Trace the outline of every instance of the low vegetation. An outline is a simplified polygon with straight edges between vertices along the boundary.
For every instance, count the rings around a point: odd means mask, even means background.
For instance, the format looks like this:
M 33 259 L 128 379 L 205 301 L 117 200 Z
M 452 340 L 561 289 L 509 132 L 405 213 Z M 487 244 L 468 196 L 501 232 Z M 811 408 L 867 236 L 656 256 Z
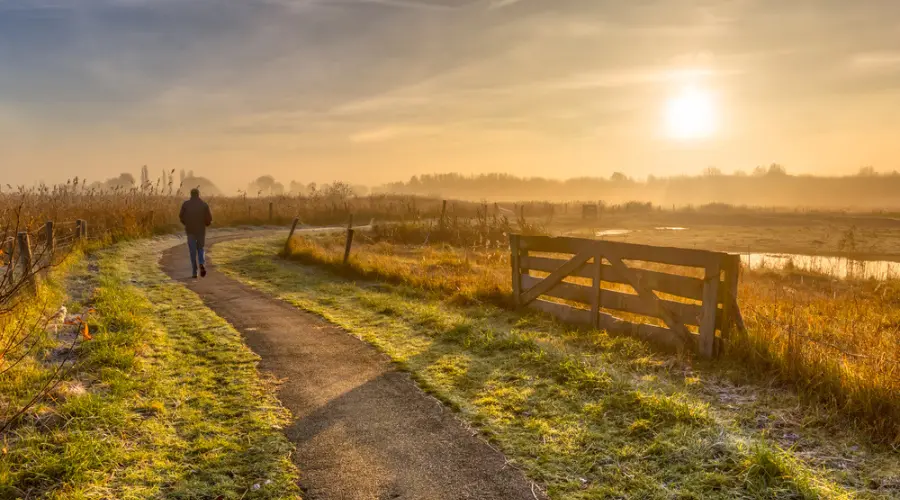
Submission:
M 354 251 L 352 267 L 342 270 L 335 264 L 309 265 L 317 255 L 332 255 L 340 246 L 328 239 L 311 241 L 298 238 L 291 248 L 304 261 L 292 262 L 275 256 L 285 242 L 279 239 L 242 240 L 217 245 L 213 251 L 218 268 L 255 287 L 323 317 L 381 349 L 412 374 L 420 384 L 456 410 L 533 479 L 545 485 L 552 498 L 889 498 L 900 494 L 894 471 L 900 464 L 896 454 L 801 404 L 793 392 L 781 388 L 736 381 L 727 371 L 711 366 L 695 366 L 659 353 L 637 340 L 570 328 L 539 315 L 523 315 L 480 299 L 478 289 L 504 289 L 505 285 L 486 276 L 509 276 L 500 252 L 481 252 L 479 259 L 459 248 L 420 248 L 367 241 Z M 446 293 L 458 289 L 453 299 Z
M 35 332 L 36 346 L 14 371 L 5 366 L 0 382 L 0 399 L 4 408 L 25 407 L 19 399 L 32 397 L 49 384 L 47 395 L 13 419 L 5 418 L 0 466 L 0 498 L 284 498 L 297 496 L 296 473 L 290 458 L 292 448 L 280 430 L 288 417 L 273 395 L 272 382 L 261 380 L 255 368 L 257 359 L 228 324 L 204 307 L 199 298 L 158 271 L 154 258 L 159 242 L 121 245 L 72 262 L 72 273 L 67 278 L 62 267 L 41 288 L 37 305 L 66 305 L 70 313 L 97 310 L 87 316 L 86 325 L 67 326 L 54 319 L 52 328 Z M 44 307 L 33 307 L 9 317 L 43 327 Z
M 744 272 L 740 286 L 740 300 L 748 328 L 746 335 L 736 335 L 728 347 L 727 358 L 741 361 L 745 371 L 757 373 L 761 367 L 765 375 L 794 385 L 806 398 L 819 402 L 850 425 L 867 427 L 876 441 L 900 444 L 900 352 L 896 347 L 900 342 L 900 314 L 896 305 L 900 298 L 899 282 L 861 282 L 832 280 L 826 277 L 764 271 Z M 494 240 L 486 246 L 409 245 L 410 223 L 390 230 L 375 230 L 372 236 L 359 235 L 349 265 L 342 265 L 343 241 L 340 236 L 292 239 L 287 257 L 300 262 L 323 265 L 342 275 L 401 284 L 428 291 L 439 291 L 446 297 L 469 304 L 483 302 L 503 307 L 511 307 L 509 251 Z M 395 234 L 405 235 L 398 244 L 390 241 Z

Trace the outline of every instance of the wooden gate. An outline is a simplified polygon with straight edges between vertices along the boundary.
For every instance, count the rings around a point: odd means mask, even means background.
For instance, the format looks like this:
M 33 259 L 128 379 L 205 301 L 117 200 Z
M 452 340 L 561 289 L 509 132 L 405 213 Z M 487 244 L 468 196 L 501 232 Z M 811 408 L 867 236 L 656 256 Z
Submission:
M 739 255 L 699 250 L 661 247 L 576 238 L 510 235 L 513 291 L 517 307 L 528 306 L 551 314 L 566 322 L 582 324 L 620 333 L 626 333 L 681 348 L 696 348 L 703 356 L 712 357 L 719 351 L 722 340 L 726 340 L 737 315 L 737 290 L 740 261 Z M 634 267 L 632 261 L 702 269 L 702 278 L 666 270 L 656 270 Z M 630 322 L 613 316 L 603 310 L 621 311 L 662 320 L 664 327 L 637 321 Z M 610 285 L 623 285 L 634 292 L 615 290 Z M 554 297 L 564 302 L 543 301 L 540 296 Z M 584 278 L 576 281 L 590 281 L 590 285 L 576 283 L 566 278 Z M 550 273 L 542 277 L 532 276 L 532 272 Z

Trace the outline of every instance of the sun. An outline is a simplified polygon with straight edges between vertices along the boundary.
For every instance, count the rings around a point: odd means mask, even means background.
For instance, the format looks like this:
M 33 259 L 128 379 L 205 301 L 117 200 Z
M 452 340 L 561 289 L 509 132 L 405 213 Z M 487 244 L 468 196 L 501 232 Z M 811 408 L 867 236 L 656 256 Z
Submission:
M 709 91 L 696 87 L 684 87 L 667 101 L 665 112 L 665 123 L 667 132 L 670 137 L 681 140 L 692 140 L 710 137 L 716 132 L 717 126 L 716 106 L 712 95 Z

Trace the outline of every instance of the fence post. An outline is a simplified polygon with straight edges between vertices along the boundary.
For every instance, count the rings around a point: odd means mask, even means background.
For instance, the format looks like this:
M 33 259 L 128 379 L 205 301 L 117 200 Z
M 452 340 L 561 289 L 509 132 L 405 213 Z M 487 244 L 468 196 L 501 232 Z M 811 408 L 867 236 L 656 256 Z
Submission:
M 53 221 L 46 221 L 45 227 L 46 235 L 45 233 L 46 241 L 45 250 L 47 255 L 47 259 L 48 263 L 52 264 L 55 251 L 54 225 Z
M 348 228 L 346 240 L 345 251 L 343 260 L 343 264 L 346 265 L 349 260 L 354 232 L 354 230 Z
M 511 270 L 513 298 L 515 307 L 518 308 L 521 306 L 521 286 L 522 282 L 521 277 L 520 246 L 520 237 L 516 234 L 510 234 L 509 236 L 511 255 Z
M 722 300 L 723 304 L 723 311 L 721 329 L 723 342 L 729 340 L 732 327 L 736 320 L 736 314 L 735 307 L 737 303 L 738 289 L 740 269 L 740 255 L 730 255 L 725 258 L 724 270 L 725 272 L 724 289 L 725 288 Z
M 26 232 L 19 232 L 18 234 L 19 258 L 25 277 L 32 287 L 35 283 L 35 278 L 33 272 L 34 265 L 32 252 L 30 242 L 30 235 Z
M 701 355 L 708 358 L 712 358 L 715 354 L 715 342 L 716 320 L 718 308 L 718 293 L 720 278 L 721 263 L 719 258 L 715 258 L 706 264 L 704 279 L 702 309 L 703 312 L 699 328 L 699 351 Z
M 85 219 L 81 219 L 80 230 L 80 239 L 82 240 L 86 240 L 87 238 L 87 222 Z
M 270 201 L 269 204 L 269 220 L 270 222 L 273 221 L 274 215 L 274 203 Z
M 284 256 L 287 257 L 290 251 L 290 243 L 292 239 L 297 226 L 299 222 L 299 218 L 294 218 L 290 232 L 288 237 L 285 243 L 284 250 Z
M 445 216 L 447 204 L 447 200 L 443 200 L 442 202 L 442 206 L 439 223 L 439 229 L 442 233 L 443 232 L 445 228 Z
M 78 218 L 75 222 L 76 226 L 75 235 L 77 240 L 81 240 L 83 237 L 82 226 L 83 220 Z
M 593 329 L 599 328 L 599 319 L 600 309 L 602 302 L 601 298 L 602 286 L 602 264 L 603 258 L 601 253 L 597 251 L 594 257 L 593 278 L 593 283 L 591 311 L 591 320 Z

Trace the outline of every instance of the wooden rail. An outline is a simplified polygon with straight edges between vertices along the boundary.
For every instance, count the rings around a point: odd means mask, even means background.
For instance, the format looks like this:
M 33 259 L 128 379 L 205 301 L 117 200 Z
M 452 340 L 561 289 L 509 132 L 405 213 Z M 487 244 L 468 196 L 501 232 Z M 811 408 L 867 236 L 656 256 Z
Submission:
M 637 336 L 681 348 L 696 348 L 703 356 L 712 357 L 717 353 L 737 317 L 737 289 L 740 260 L 738 255 L 709 251 L 661 247 L 585 239 L 510 235 L 513 297 L 519 307 L 529 307 L 549 313 L 565 321 Z M 703 278 L 678 274 L 674 271 L 642 269 L 630 266 L 632 261 L 703 269 Z M 604 311 L 618 311 L 661 320 L 665 326 L 625 321 Z M 574 283 L 566 278 L 578 278 L 591 284 Z M 543 300 L 542 296 L 558 299 L 563 302 Z M 570 257 L 562 258 L 545 254 L 564 254 Z M 698 333 L 693 333 L 689 326 L 697 327 Z M 546 273 L 535 277 L 532 272 Z

